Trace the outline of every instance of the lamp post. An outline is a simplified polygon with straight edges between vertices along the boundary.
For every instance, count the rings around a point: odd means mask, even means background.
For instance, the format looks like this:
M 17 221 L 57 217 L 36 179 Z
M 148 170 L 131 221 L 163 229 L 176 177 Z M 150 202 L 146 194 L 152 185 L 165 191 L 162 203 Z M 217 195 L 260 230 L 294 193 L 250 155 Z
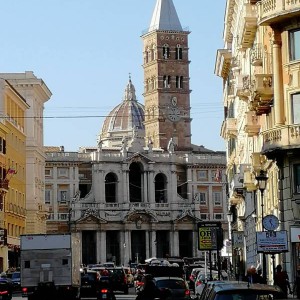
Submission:
M 262 227 L 262 231 L 264 231 L 263 223 L 264 213 L 264 191 L 265 191 L 268 178 L 263 170 L 261 170 L 259 175 L 255 177 L 258 183 L 258 189 L 260 190 L 261 196 L 261 213 Z M 263 266 L 262 264 L 263 279 L 265 283 L 267 282 L 266 271 L 266 256 L 264 252 L 263 255 Z

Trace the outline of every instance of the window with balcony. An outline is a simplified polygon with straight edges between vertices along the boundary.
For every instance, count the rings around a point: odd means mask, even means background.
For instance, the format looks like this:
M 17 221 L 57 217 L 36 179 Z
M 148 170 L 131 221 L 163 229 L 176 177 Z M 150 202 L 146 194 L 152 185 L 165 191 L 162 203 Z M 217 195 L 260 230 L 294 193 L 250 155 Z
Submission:
M 200 205 L 207 205 L 207 194 L 205 192 L 201 192 L 200 191 L 199 196 Z
M 51 190 L 45 190 L 45 202 L 46 204 L 50 204 L 51 200 Z
M 292 100 L 292 120 L 293 124 L 300 124 L 300 93 L 296 93 L 298 94 L 294 94 L 290 97 L 292 97 L 291 102 Z
M 298 29 L 296 30 L 290 31 L 289 36 L 290 54 L 290 60 L 292 61 L 296 60 L 300 60 L 300 29 Z
M 300 194 L 300 164 L 296 164 L 295 166 L 294 164 L 294 180 L 295 194 Z
M 213 192 L 213 200 L 214 206 L 221 206 L 221 192 Z

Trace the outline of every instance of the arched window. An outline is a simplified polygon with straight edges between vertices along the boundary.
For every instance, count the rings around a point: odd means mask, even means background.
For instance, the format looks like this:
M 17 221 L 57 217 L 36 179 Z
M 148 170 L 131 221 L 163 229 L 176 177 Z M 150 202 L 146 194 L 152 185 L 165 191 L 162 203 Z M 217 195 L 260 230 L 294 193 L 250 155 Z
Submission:
M 175 59 L 178 60 L 182 60 L 183 56 L 183 51 L 181 45 L 177 45 L 176 49 L 174 50 L 176 51 L 175 55 Z
M 176 88 L 182 89 L 183 87 L 183 76 L 176 76 Z
M 168 44 L 164 44 L 166 45 L 163 45 L 163 50 L 162 55 L 163 53 L 163 59 L 167 59 L 170 58 L 170 49 Z
M 164 174 L 160 173 L 155 176 L 155 202 L 158 203 L 167 203 L 167 182 L 166 177 Z
M 165 76 L 167 75 L 163 76 L 163 87 L 166 88 L 171 88 L 171 76 Z
M 112 173 L 108 173 L 105 177 L 105 197 L 106 203 L 113 203 L 117 202 L 117 178 L 116 174 Z
M 142 169 L 140 164 L 135 162 L 134 162 L 130 165 L 129 170 L 129 194 L 130 202 L 142 202 Z

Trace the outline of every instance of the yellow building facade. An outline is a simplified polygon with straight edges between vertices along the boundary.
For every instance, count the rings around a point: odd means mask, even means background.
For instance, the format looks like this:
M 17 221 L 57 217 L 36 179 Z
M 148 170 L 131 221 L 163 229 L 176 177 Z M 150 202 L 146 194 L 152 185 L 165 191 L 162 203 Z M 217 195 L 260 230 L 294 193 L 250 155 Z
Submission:
M 14 267 L 18 265 L 18 255 L 20 244 L 19 236 L 25 232 L 26 210 L 25 196 L 26 194 L 26 155 L 25 112 L 29 107 L 25 100 L 13 87 L 8 80 L 0 79 L 1 85 L 0 103 L 2 115 L 1 116 L 1 139 L 2 143 L 1 162 L 1 178 L 2 186 L 1 193 L 3 203 L 1 207 L 1 225 L 7 234 L 6 241 L 1 243 L 1 260 L 0 269 L 5 271 L 10 267 Z

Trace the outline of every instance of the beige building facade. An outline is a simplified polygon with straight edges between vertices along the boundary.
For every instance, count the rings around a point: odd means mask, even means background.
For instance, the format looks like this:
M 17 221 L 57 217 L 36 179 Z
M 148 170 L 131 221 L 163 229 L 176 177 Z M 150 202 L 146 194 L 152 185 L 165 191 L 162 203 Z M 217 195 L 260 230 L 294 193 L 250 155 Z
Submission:
M 262 225 L 262 220 L 267 214 L 279 219 L 279 226 L 275 228 L 275 232 L 286 231 L 288 251 L 275 253 L 273 257 L 267 254 L 263 272 L 270 284 L 273 280 L 275 265 L 282 264 L 293 281 L 300 266 L 299 255 L 299 241 L 296 236 L 299 232 L 300 211 L 299 206 L 299 159 L 300 137 L 299 133 L 300 91 L 300 78 L 299 74 L 300 58 L 300 27 L 299 23 L 300 5 L 297 1 L 237 1 L 227 0 L 226 5 L 224 31 L 224 49 L 218 49 L 215 68 L 215 73 L 223 79 L 223 96 L 225 116 L 221 132 L 227 146 L 227 174 L 229 189 L 229 197 L 228 201 L 229 211 L 234 216 L 230 229 L 243 233 L 243 247 L 239 247 L 234 250 L 238 255 L 238 261 L 234 262 L 235 272 L 240 275 L 245 269 L 263 258 L 263 253 L 258 254 L 256 232 L 266 230 Z M 263 193 L 259 193 L 257 178 L 261 173 L 267 175 L 267 185 Z

